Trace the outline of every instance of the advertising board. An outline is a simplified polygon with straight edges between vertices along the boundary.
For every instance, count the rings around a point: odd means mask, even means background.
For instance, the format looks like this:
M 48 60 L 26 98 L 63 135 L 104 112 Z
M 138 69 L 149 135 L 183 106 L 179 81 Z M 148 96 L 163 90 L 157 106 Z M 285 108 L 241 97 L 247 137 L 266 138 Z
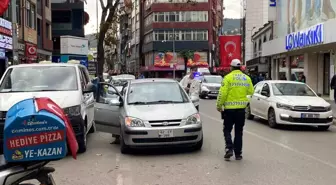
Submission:
M 88 45 L 88 40 L 84 38 L 75 37 L 65 36 L 61 36 L 60 40 L 61 45 L 60 46 L 60 50 L 61 54 L 66 54 L 79 55 L 83 55 L 87 56 L 89 52 Z
M 0 34 L 0 48 L 12 50 L 13 49 L 12 42 L 12 38 L 4 35 L 2 34 Z
M 6 117 L 4 132 L 4 156 L 7 162 L 37 161 L 44 160 L 52 160 L 64 158 L 67 152 L 67 143 L 66 139 L 67 135 L 65 122 L 62 120 L 60 115 L 65 113 L 58 111 L 56 104 L 51 101 L 47 102 L 43 101 L 43 106 L 53 110 L 53 113 L 43 108 L 37 99 L 27 99 L 17 103 L 8 110 Z

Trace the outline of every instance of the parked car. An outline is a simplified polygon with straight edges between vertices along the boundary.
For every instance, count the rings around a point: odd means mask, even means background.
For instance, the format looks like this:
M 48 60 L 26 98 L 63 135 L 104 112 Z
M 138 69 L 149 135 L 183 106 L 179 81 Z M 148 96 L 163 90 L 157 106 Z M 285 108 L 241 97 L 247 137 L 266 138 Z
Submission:
M 119 99 L 112 99 L 108 102 L 99 100 L 106 97 L 99 97 L 96 104 L 95 113 L 95 120 L 98 130 L 116 135 L 120 135 L 120 148 L 122 153 L 127 153 L 131 148 L 146 147 L 175 146 L 176 145 L 187 145 L 197 149 L 201 149 L 203 142 L 202 122 L 197 110 L 193 104 L 191 99 L 179 84 L 179 83 L 171 79 L 138 79 L 136 80 L 131 80 L 127 85 L 124 96 L 117 92 Z M 103 84 L 109 86 L 116 89 L 112 84 Z
M 250 104 L 246 109 L 246 115 L 247 119 L 252 119 L 256 116 L 263 119 L 268 120 L 268 125 L 273 128 L 277 127 L 279 124 L 288 125 L 297 125 L 316 126 L 321 130 L 327 130 L 333 122 L 333 116 L 330 104 L 316 94 L 309 86 L 304 83 L 291 81 L 263 81 L 255 84 L 255 91 L 250 100 Z
M 209 97 L 209 98 L 213 97 L 217 97 L 219 92 L 220 86 L 221 88 L 221 84 L 223 80 L 223 78 L 219 75 L 204 75 L 202 79 L 201 89 L 200 98 L 205 99 L 203 98 Z
M 79 148 L 79 153 L 85 152 L 87 148 L 87 133 L 95 131 L 94 116 L 94 103 L 95 101 L 92 89 L 88 90 L 90 81 L 89 73 L 86 67 L 80 64 L 54 63 L 45 63 L 43 64 L 26 64 L 10 66 L 6 71 L 0 82 L 0 135 L 2 135 L 5 120 L 8 109 L 18 102 L 28 98 L 39 97 L 48 97 L 60 106 L 64 111 L 68 117 L 75 132 Z M 0 145 L 2 149 L 3 138 L 0 138 Z

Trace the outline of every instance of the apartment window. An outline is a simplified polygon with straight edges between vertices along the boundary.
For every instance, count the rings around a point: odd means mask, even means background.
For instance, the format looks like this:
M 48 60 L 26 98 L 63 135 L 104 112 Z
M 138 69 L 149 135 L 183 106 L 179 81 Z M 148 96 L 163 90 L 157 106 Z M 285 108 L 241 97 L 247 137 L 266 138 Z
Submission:
M 164 22 L 165 18 L 164 17 L 164 12 L 159 12 L 161 13 L 155 13 L 154 18 L 155 22 Z
M 207 41 L 208 39 L 208 31 L 204 30 L 191 31 L 185 30 L 183 31 L 174 31 L 176 32 L 170 31 L 155 31 L 153 32 L 155 41 L 160 41 L 164 40 L 173 41 L 173 40 L 178 41 Z
M 45 0 L 45 6 L 48 7 L 49 7 L 49 0 Z
M 21 24 L 21 10 L 19 4 L 20 6 L 20 0 L 16 0 L 16 10 L 17 22 L 20 26 Z
M 36 29 L 36 18 L 35 5 L 34 5 L 28 1 L 26 1 L 26 26 L 33 29 Z
M 206 11 L 183 11 L 181 12 L 160 12 L 154 13 L 154 22 L 208 22 L 208 12 Z
M 140 21 L 139 20 L 139 14 L 136 14 L 136 22 Z
M 185 31 L 184 36 L 184 40 L 192 40 L 192 32 L 190 31 Z
M 26 1 L 26 25 L 27 27 L 31 27 L 31 21 L 30 6 L 30 2 L 28 1 Z
M 51 27 L 49 23 L 46 23 L 46 38 L 48 39 L 52 38 L 50 37 Z
M 155 39 L 156 41 L 160 41 L 165 40 L 165 31 L 158 31 L 156 32 L 155 33 Z

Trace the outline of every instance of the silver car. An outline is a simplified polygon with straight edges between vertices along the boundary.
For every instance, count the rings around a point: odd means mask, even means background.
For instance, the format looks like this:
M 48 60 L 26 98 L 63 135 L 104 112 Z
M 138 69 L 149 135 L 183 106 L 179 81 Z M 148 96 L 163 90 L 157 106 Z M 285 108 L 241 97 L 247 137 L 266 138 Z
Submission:
M 223 78 L 219 75 L 204 75 L 202 79 L 202 83 L 201 88 L 200 98 L 205 99 L 203 98 L 209 97 L 209 98 L 213 97 L 217 97 L 220 89 Z
M 114 98 L 109 101 L 104 97 L 98 98 L 95 108 L 95 122 L 98 130 L 116 135 L 120 135 L 120 143 L 121 153 L 128 153 L 130 148 L 149 147 L 154 147 L 180 145 L 187 145 L 193 147 L 197 150 L 202 149 L 203 141 L 202 121 L 191 99 L 176 80 L 166 79 L 138 79 L 136 80 L 131 80 L 124 89 L 121 94 L 117 93 L 119 99 Z M 114 88 L 113 84 L 103 84 Z M 103 94 L 100 96 L 107 96 Z

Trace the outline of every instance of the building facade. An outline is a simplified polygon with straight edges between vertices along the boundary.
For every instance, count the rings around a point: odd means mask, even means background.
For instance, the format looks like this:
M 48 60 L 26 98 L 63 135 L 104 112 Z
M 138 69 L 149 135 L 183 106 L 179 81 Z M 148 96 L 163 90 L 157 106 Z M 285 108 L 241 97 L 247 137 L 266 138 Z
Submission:
M 245 0 L 246 2 L 245 23 L 245 28 L 244 33 L 245 31 L 244 37 L 245 35 L 244 52 L 244 57 L 245 61 L 250 61 L 253 57 L 253 50 L 252 35 L 260 28 L 269 21 L 268 13 L 269 1 L 261 0 Z
M 84 10 L 84 2 L 80 0 L 51 0 L 52 22 L 52 37 L 54 50 L 53 53 L 53 62 L 61 62 L 61 36 L 65 36 L 65 35 L 69 36 L 78 37 L 80 38 L 85 37 L 84 29 L 86 13 Z M 66 53 L 69 60 L 73 59 L 80 60 L 87 60 L 87 56 L 78 55 L 78 52 L 73 54 L 73 57 L 71 53 Z M 82 43 L 82 39 L 78 39 L 78 43 Z M 88 50 L 88 48 L 85 49 Z
M 215 49 L 218 44 L 217 40 L 223 18 L 222 13 L 222 1 L 212 0 L 197 0 L 193 3 L 186 3 L 186 1 L 171 0 L 148 0 L 143 5 L 143 16 L 142 20 L 144 20 L 141 33 L 144 39 L 142 45 L 142 71 L 147 72 L 155 72 L 155 76 L 165 77 L 172 75 L 173 70 L 177 72 L 177 76 L 181 76 L 186 69 L 186 65 L 184 60 L 180 55 L 180 51 L 192 51 L 196 57 L 190 59 L 195 60 L 208 64 L 211 68 L 214 64 Z M 173 63 L 174 65 L 169 65 L 166 67 L 156 67 L 155 63 Z
M 51 20 L 50 1 L 36 0 L 17 0 L 16 2 L 17 6 L 16 10 L 17 22 L 17 27 L 12 30 L 17 30 L 18 38 L 18 59 L 19 63 L 27 63 L 36 62 L 39 60 L 48 60 L 51 58 L 53 49 L 51 31 Z M 11 5 L 10 6 L 3 16 L 5 19 L 10 20 L 12 16 Z
M 330 88 L 330 80 L 335 73 L 336 57 L 335 53 L 336 49 L 336 39 L 334 36 L 336 29 L 336 16 L 335 12 L 336 8 L 336 2 L 328 0 L 323 0 L 318 4 L 313 4 L 309 1 L 304 1 L 299 5 L 285 2 L 276 4 L 277 15 L 274 24 L 274 39 L 263 44 L 262 55 L 271 57 L 272 61 L 272 79 L 278 79 L 297 80 L 297 76 L 301 73 L 305 74 L 307 84 L 315 91 L 333 99 L 334 92 Z M 295 6 L 300 6 L 305 8 L 297 7 Z M 313 8 L 317 6 L 321 8 Z

